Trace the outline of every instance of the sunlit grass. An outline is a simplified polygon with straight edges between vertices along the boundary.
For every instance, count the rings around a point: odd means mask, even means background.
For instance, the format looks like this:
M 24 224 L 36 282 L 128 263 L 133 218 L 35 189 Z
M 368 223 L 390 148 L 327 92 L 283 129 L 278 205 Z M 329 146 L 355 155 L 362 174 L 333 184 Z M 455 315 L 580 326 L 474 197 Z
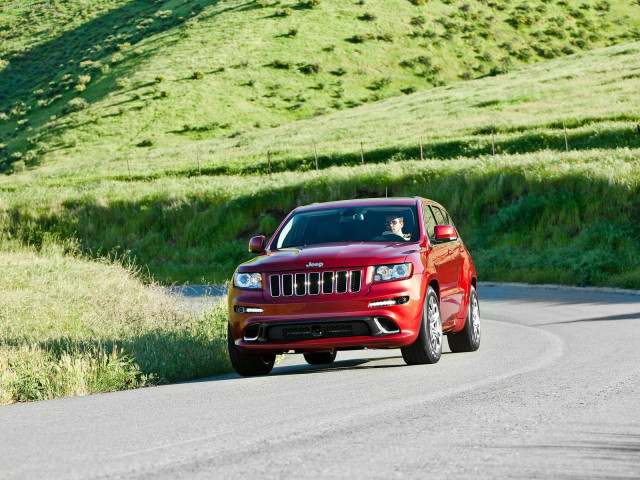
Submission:
M 0 276 L 3 280 L 3 287 L 0 291 L 0 403 L 7 403 L 113 391 L 167 382 L 199 378 L 230 371 L 226 354 L 226 306 L 222 304 L 203 313 L 195 313 L 155 284 L 143 285 L 137 270 L 106 261 L 98 262 L 63 253 L 65 249 L 46 239 L 38 252 L 16 246 L 0 253 Z

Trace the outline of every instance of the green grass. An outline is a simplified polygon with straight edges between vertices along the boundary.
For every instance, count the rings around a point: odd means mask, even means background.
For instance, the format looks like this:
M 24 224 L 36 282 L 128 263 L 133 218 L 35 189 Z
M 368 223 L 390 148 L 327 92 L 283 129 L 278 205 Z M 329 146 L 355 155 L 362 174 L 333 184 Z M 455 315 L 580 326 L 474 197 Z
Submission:
M 223 143 L 242 144 L 276 125 L 281 125 L 404 95 L 403 91 L 421 91 L 458 81 L 506 72 L 525 64 L 640 38 L 638 6 L 622 0 L 605 3 L 600 0 L 533 1 L 516 4 L 502 0 L 483 2 L 433 0 L 419 7 L 406 0 L 360 2 L 325 0 L 312 9 L 297 1 L 189 1 L 144 2 L 124 1 L 65 2 L 55 0 L 49 9 L 10 8 L 0 21 L 0 129 L 4 171 L 37 165 L 68 160 L 71 165 L 88 157 L 107 167 L 114 157 L 135 159 L 146 156 L 146 149 L 189 148 L 194 141 L 216 139 Z M 289 8 L 291 15 L 279 15 Z
M 226 355 L 226 305 L 222 304 L 201 314 L 191 313 L 185 306 L 156 285 L 143 285 L 136 270 L 106 261 L 96 262 L 69 253 L 73 250 L 45 239 L 38 252 L 14 244 L 0 252 L 0 276 L 3 280 L 3 287 L 0 291 L 0 404 L 112 391 L 203 377 L 231 371 Z
M 436 199 L 449 208 L 473 250 L 482 279 L 638 286 L 628 269 L 635 272 L 638 257 L 633 242 L 613 242 L 612 252 L 623 254 L 626 263 L 617 267 L 600 265 L 597 252 L 608 250 L 595 242 L 577 240 L 577 230 L 595 232 L 610 228 L 630 239 L 637 226 L 635 187 L 640 139 L 636 130 L 638 82 L 634 80 L 640 59 L 640 46 L 637 42 L 533 65 L 504 75 L 429 90 L 230 139 L 194 141 L 187 147 L 150 148 L 130 159 L 131 183 L 125 158 L 115 157 L 105 163 L 89 156 L 80 161 L 73 156 L 0 179 L 0 225 L 5 236 L 37 247 L 45 234 L 79 239 L 82 250 L 96 257 L 115 251 L 147 266 L 160 282 L 225 281 L 238 263 L 248 258 L 246 243 L 251 234 L 270 234 L 287 212 L 298 204 L 342 198 L 393 195 L 421 195 Z M 512 224 L 520 226 L 519 216 L 529 207 L 536 222 L 523 225 L 518 232 L 510 232 L 504 212 L 513 212 Z M 486 185 L 507 180 L 510 187 L 498 197 Z M 266 151 L 271 150 L 274 174 L 267 177 Z M 611 188 L 604 197 L 598 185 L 610 178 Z M 603 178 L 603 158 L 616 167 Z M 320 171 L 314 169 L 313 144 L 319 153 Z M 365 167 L 360 166 L 360 140 L 364 145 Z M 420 135 L 426 160 L 418 161 Z M 610 209 L 604 200 L 617 199 L 616 208 Z M 563 123 L 566 127 L 570 152 L 566 152 Z M 512 177 L 506 174 L 515 168 L 523 171 Z M 492 156 L 492 132 L 497 156 Z M 579 175 L 595 181 L 578 182 Z M 198 158 L 203 176 L 197 173 Z

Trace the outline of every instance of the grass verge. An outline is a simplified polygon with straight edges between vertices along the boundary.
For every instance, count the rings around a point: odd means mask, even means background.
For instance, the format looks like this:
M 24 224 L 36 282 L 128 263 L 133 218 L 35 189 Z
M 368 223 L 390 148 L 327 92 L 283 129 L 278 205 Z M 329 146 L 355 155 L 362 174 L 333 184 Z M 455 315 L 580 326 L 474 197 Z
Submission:
M 138 271 L 107 261 L 96 262 L 64 253 L 65 248 L 49 240 L 37 251 L 20 247 L 10 248 L 0 253 L 0 272 L 4 285 L 0 293 L 0 404 L 106 392 L 205 377 L 230 371 L 226 350 L 226 307 L 223 303 L 200 314 L 193 314 L 156 284 L 143 285 Z

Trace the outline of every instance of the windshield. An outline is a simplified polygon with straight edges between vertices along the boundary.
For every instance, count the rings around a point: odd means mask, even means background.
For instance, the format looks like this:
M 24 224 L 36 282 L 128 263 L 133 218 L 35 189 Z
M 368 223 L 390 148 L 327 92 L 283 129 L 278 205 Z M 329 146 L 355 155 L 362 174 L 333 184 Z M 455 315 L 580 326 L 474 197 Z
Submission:
M 280 231 L 272 244 L 277 249 L 298 246 L 338 242 L 390 242 L 415 241 L 419 239 L 418 217 L 415 205 L 409 206 L 374 206 L 341 208 L 306 211 L 293 214 Z

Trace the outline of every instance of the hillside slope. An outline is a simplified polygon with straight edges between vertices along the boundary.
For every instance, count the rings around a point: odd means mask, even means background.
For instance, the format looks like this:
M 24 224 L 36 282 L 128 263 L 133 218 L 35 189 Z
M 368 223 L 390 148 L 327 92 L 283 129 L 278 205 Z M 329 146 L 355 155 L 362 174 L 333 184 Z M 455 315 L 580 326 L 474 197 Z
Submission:
M 79 239 L 84 251 L 99 256 L 112 252 L 132 256 L 163 281 L 221 281 L 228 279 L 237 263 L 247 258 L 246 241 L 252 234 L 271 234 L 284 214 L 298 204 L 342 198 L 393 195 L 420 195 L 435 199 L 448 207 L 472 250 L 481 278 L 610 285 L 640 287 L 640 192 L 640 137 L 637 132 L 640 43 L 636 42 L 531 65 L 503 75 L 454 84 L 256 132 L 229 139 L 200 140 L 186 147 L 154 147 L 135 159 L 116 158 L 97 163 L 93 157 L 66 159 L 0 178 L 0 229 L 2 237 L 37 246 L 48 236 Z M 271 150 L 273 175 L 267 175 L 267 154 Z M 314 143 L 318 152 L 319 171 L 315 171 Z M 420 136 L 425 160 L 420 160 Z
M 194 140 L 224 139 L 237 142 L 240 136 L 257 134 L 272 127 L 450 83 L 502 73 L 520 65 L 640 38 L 640 6 L 621 0 L 534 0 L 526 2 L 455 0 L 394 0 L 222 1 L 198 0 L 142 1 L 104 0 L 89 2 L 55 0 L 31 9 L 15 4 L 3 7 L 0 23 L 0 171 L 11 172 L 55 161 L 68 166 L 90 158 L 95 167 L 116 157 L 135 161 L 150 149 L 189 146 Z

